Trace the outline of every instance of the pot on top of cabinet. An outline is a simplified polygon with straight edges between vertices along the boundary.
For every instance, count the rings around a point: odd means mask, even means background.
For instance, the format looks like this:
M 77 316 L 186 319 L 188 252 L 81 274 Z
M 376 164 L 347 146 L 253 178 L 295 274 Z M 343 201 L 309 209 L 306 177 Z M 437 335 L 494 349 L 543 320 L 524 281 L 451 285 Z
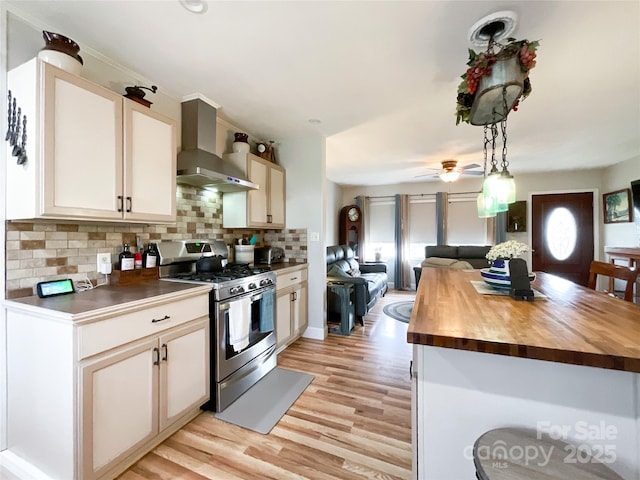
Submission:
M 176 216 L 176 122 L 101 86 L 35 58 L 9 71 L 7 84 L 14 96 L 26 100 L 21 113 L 29 118 L 30 133 L 26 148 L 29 161 L 21 166 L 9 161 L 6 165 L 7 197 L 13 200 L 7 204 L 6 217 L 10 220 L 44 218 L 146 223 L 174 223 Z

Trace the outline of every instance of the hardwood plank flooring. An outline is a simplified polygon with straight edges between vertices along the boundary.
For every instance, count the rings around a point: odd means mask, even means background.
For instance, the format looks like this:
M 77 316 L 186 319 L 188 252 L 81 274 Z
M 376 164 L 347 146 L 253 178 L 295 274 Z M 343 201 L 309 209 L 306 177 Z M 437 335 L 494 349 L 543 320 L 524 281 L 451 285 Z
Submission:
M 404 480 L 411 478 L 411 398 L 409 370 L 412 349 L 406 341 L 407 324 L 389 318 L 382 311 L 383 305 L 414 298 L 415 292 L 390 291 L 365 318 L 365 327 L 357 325 L 350 336 L 330 335 L 324 342 L 301 338 L 278 355 L 279 367 L 314 374 L 314 380 L 269 434 L 262 435 L 216 419 L 210 412 L 204 412 L 140 460 L 120 476 L 119 480 L 196 480 L 205 479 L 228 480 L 273 479 L 355 480 L 359 479 Z

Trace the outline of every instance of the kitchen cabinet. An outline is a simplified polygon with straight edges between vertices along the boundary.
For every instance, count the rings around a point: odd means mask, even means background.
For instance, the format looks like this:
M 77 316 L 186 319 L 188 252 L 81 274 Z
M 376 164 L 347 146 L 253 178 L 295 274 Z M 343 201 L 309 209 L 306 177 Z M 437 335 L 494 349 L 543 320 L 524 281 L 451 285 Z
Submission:
M 7 219 L 52 218 L 147 223 L 174 223 L 176 218 L 175 196 L 176 190 L 176 122 L 103 87 L 34 58 L 8 73 L 8 86 L 27 120 L 27 164 L 18 166 L 13 156 L 8 156 L 7 169 Z
M 282 349 L 302 335 L 308 324 L 308 302 L 307 297 L 308 287 L 307 278 L 309 268 L 305 265 L 277 270 L 276 287 L 276 330 L 277 348 Z
M 284 169 L 277 165 L 250 153 L 233 153 L 224 155 L 224 160 L 233 164 L 243 172 L 249 180 L 261 186 L 258 190 L 226 193 L 223 196 L 223 228 L 246 228 L 251 227 L 281 229 L 285 227 L 285 202 L 286 174 Z
M 7 313 L 8 420 L 7 441 L 8 451 L 49 477 L 73 480 L 104 480 L 114 478 L 142 456 L 200 413 L 200 406 L 209 399 L 209 287 L 157 281 L 164 294 L 153 296 L 153 286 L 134 286 L 127 289 L 145 289 L 134 302 L 115 303 L 117 287 L 104 287 L 70 297 L 6 302 Z M 60 310 L 33 305 L 60 305 Z
M 100 478 L 110 467 L 167 428 L 185 412 L 201 405 L 208 399 L 208 357 L 206 353 L 208 342 L 208 319 L 201 319 L 182 327 L 178 327 L 151 339 L 127 345 L 91 360 L 81 367 L 83 410 L 82 426 L 83 430 L 83 479 Z

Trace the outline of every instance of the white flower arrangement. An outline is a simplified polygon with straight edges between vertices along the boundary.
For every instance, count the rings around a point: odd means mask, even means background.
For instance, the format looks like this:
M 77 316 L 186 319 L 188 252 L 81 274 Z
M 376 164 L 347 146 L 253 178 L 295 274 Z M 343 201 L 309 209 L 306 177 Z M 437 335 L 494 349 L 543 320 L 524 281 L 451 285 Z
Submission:
M 528 245 L 514 240 L 510 240 L 493 246 L 486 255 L 486 257 L 490 262 L 498 259 L 508 259 L 519 256 L 531 250 Z

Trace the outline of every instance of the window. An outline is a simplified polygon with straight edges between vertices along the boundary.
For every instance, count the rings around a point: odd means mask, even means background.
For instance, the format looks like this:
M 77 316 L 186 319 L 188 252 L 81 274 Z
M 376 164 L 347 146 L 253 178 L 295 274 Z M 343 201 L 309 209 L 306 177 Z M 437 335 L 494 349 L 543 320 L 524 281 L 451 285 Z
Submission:
M 478 217 L 477 206 L 476 201 L 477 195 L 449 195 L 447 226 L 447 245 L 486 245 L 487 241 L 486 236 L 487 232 L 486 219 Z
M 552 211 L 548 218 L 545 233 L 548 247 L 551 254 L 556 260 L 561 261 L 565 260 L 570 257 L 575 249 L 577 237 L 577 224 L 574 216 L 566 207 L 558 207 Z

